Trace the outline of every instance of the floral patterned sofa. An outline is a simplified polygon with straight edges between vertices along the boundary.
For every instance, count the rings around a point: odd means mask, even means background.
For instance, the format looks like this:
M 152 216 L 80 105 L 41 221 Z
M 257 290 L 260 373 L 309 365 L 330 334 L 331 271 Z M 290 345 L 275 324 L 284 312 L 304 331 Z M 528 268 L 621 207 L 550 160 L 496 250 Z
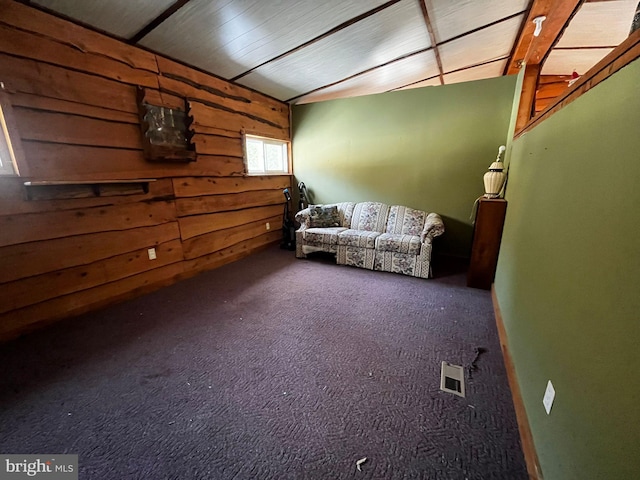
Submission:
M 433 239 L 444 232 L 444 225 L 439 215 L 397 205 L 391 206 L 376 202 L 365 202 L 357 203 L 345 202 L 325 205 L 312 205 L 296 214 L 295 219 L 301 226 L 296 232 L 296 257 L 305 259 L 307 254 L 320 251 L 335 253 L 337 264 L 355 266 L 372 270 L 392 272 L 429 279 L 431 271 L 430 265 Z

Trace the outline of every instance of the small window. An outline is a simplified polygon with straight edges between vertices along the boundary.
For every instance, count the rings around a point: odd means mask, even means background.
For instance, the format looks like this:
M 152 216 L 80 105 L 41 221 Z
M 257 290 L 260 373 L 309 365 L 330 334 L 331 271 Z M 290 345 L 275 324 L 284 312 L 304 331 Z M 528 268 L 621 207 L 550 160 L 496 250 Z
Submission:
M 248 175 L 269 175 L 290 174 L 289 159 L 289 142 L 285 141 L 250 135 L 245 135 L 245 162 Z

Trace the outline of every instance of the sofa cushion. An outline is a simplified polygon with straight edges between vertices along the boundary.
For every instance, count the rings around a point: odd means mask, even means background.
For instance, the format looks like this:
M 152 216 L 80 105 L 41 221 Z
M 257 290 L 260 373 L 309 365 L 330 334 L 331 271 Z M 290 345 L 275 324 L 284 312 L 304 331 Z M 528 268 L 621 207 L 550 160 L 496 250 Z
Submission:
M 427 213 L 423 211 L 403 206 L 394 205 L 390 207 L 386 228 L 386 233 L 412 235 L 420 235 L 424 226 Z
M 326 205 L 309 205 L 309 227 L 314 228 L 341 227 L 340 217 L 337 206 L 333 205 L 332 206 Z
M 341 227 L 350 228 L 352 215 L 355 205 L 353 202 L 341 202 L 341 203 L 318 205 L 312 205 L 312 207 L 319 207 L 330 208 L 332 207 L 337 208 L 339 220 L 339 226 Z M 310 228 L 310 221 L 311 213 L 310 206 L 297 212 L 295 216 L 295 221 L 299 223 L 301 228 Z M 316 227 L 319 228 L 326 228 L 324 227 Z
M 302 235 L 306 244 L 311 245 L 337 245 L 338 239 L 338 234 L 346 230 L 344 227 L 333 227 L 331 228 L 310 228 L 303 230 Z
M 355 205 L 355 203 L 351 202 L 342 202 L 336 204 L 340 218 L 340 226 L 347 227 L 345 228 L 350 228 L 353 213 Z
M 338 234 L 338 245 L 359 247 L 364 248 L 375 248 L 375 244 L 376 238 L 382 233 L 378 232 L 348 229 Z
M 381 233 L 385 232 L 389 206 L 385 204 L 376 202 L 363 202 L 355 204 L 351 222 L 351 229 L 355 230 L 376 231 Z
M 376 238 L 375 250 L 411 254 L 416 255 L 420 253 L 421 245 L 420 237 L 417 235 L 409 235 L 385 233 Z

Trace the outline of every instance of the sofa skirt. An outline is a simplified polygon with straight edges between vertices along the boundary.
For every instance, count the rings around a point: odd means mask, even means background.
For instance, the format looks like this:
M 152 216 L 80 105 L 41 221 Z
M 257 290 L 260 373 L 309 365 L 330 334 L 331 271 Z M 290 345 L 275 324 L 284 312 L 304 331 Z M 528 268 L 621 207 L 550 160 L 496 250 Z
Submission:
M 368 248 L 344 245 L 338 245 L 336 259 L 336 263 L 340 265 L 347 265 L 374 270 L 375 252 L 374 248 Z
M 296 257 L 305 259 L 307 254 L 315 252 L 337 253 L 338 234 L 348 229 L 341 227 L 334 227 L 332 228 L 313 228 L 296 231 Z
M 396 273 L 422 278 L 430 278 L 431 244 L 424 244 L 419 255 L 395 252 L 387 251 L 375 251 L 374 266 L 374 270 Z

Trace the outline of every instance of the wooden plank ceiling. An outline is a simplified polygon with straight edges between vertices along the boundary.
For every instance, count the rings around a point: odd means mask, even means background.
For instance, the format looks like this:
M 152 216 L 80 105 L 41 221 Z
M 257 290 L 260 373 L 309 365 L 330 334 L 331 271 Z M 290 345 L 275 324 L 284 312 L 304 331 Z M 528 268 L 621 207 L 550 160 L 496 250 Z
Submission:
M 537 66 L 536 72 L 546 75 L 568 77 L 575 71 L 582 73 L 597 62 L 628 35 L 637 0 L 349 0 L 286 0 L 275 2 L 260 0 L 21 0 L 28 4 L 74 20 L 200 69 L 291 103 L 305 103 L 426 86 L 456 83 L 516 73 L 525 62 Z M 533 37 L 533 17 L 546 15 L 541 36 Z

